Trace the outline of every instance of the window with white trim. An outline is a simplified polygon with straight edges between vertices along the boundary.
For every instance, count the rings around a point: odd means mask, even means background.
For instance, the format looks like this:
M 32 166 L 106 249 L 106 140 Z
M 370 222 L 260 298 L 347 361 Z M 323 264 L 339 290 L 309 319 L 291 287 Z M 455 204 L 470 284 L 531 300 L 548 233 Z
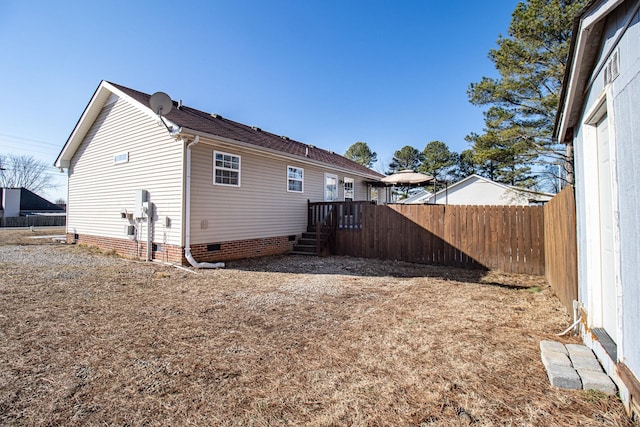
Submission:
M 214 159 L 213 163 L 214 175 L 214 185 L 240 186 L 240 172 L 241 160 L 240 156 L 222 152 L 214 151 Z
M 302 193 L 304 188 L 303 186 L 304 174 L 304 169 L 296 167 L 291 166 L 287 166 L 287 192 L 295 192 Z
M 325 176 L 325 182 L 324 201 L 336 201 L 338 198 L 338 179 L 337 175 L 325 173 L 324 178 Z

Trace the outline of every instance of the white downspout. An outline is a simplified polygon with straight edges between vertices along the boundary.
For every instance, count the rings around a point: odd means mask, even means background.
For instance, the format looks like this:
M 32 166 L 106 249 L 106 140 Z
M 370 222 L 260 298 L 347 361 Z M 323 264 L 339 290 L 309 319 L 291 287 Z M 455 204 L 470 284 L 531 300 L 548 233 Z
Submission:
M 199 137 L 197 134 L 193 141 L 188 144 L 186 148 L 186 192 L 185 205 L 186 203 L 185 212 L 185 257 L 191 266 L 198 268 L 220 268 L 226 265 L 222 262 L 214 263 L 200 262 L 196 261 L 193 257 L 190 250 L 190 226 L 191 190 L 191 147 L 199 143 Z

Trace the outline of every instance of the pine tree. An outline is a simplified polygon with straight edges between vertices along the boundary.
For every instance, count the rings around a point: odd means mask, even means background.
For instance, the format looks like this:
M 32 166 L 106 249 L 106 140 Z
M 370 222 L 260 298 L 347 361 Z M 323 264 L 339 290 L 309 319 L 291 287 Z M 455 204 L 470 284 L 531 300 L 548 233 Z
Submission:
M 451 152 L 448 146 L 444 142 L 438 141 L 431 141 L 426 146 L 422 153 L 423 160 L 419 170 L 435 178 L 433 189 L 434 192 L 438 190 L 442 185 L 437 183 L 437 181 L 449 181 L 449 174 L 456 163 L 457 157 L 456 152 Z
M 415 148 L 407 145 L 403 147 L 399 150 L 395 151 L 393 158 L 389 166 L 389 170 L 388 175 L 402 170 L 411 170 L 416 171 L 422 162 L 423 156 L 421 152 Z
M 344 156 L 362 165 L 370 168 L 377 160 L 377 153 L 372 151 L 366 143 L 358 141 L 349 147 L 345 153 Z
M 572 180 L 572 149 L 555 143 L 551 139 L 569 47 L 573 18 L 586 2 L 585 0 L 529 0 L 518 3 L 513 13 L 507 37 L 500 36 L 497 42 L 499 48 L 489 51 L 489 57 L 501 75 L 498 79 L 483 77 L 480 82 L 471 84 L 468 90 L 469 101 L 476 105 L 491 107 L 485 113 L 485 135 L 471 134 L 466 137 L 472 144 L 476 160 L 481 164 L 486 175 L 501 182 L 521 184 L 530 183 L 536 178 L 531 173 L 530 165 L 534 162 L 541 165 L 561 162 L 568 171 L 567 179 Z
M 456 161 L 454 169 L 451 173 L 453 181 L 458 181 L 478 172 L 478 167 L 474 157 L 474 153 L 472 149 L 468 149 L 456 154 Z

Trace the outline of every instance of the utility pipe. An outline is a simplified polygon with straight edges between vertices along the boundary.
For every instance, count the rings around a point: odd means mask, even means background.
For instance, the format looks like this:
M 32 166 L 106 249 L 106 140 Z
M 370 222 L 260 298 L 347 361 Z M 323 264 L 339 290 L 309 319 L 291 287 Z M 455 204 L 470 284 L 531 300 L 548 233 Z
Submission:
M 191 148 L 199 143 L 199 135 L 196 135 L 193 141 L 188 144 L 186 148 L 186 190 L 185 205 L 186 205 L 185 212 L 185 244 L 184 255 L 190 265 L 196 268 L 220 268 L 226 265 L 222 262 L 214 263 L 200 262 L 196 261 L 193 257 L 190 250 L 190 226 L 191 216 L 190 212 L 191 202 Z
M 580 323 L 582 319 L 580 316 L 575 322 L 564 331 L 560 333 L 557 333 L 556 336 L 562 336 L 566 334 Z
M 152 260 L 152 238 L 151 240 L 152 233 L 151 229 L 152 225 L 153 215 L 153 206 L 151 202 L 147 202 L 146 213 L 147 220 L 146 251 L 146 261 L 148 262 Z

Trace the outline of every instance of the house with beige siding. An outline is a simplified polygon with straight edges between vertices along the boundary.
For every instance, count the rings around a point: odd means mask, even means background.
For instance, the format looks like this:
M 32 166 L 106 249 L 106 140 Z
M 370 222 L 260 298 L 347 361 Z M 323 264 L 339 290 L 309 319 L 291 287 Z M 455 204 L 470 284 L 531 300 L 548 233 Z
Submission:
M 335 153 L 251 126 L 235 122 L 216 114 L 207 113 L 175 102 L 169 112 L 160 116 L 149 107 L 150 95 L 102 80 L 54 163 L 68 174 L 67 241 L 115 251 L 123 256 L 181 263 L 188 261 L 195 265 L 242 258 L 286 253 L 307 228 L 308 201 L 369 201 L 382 175 Z

